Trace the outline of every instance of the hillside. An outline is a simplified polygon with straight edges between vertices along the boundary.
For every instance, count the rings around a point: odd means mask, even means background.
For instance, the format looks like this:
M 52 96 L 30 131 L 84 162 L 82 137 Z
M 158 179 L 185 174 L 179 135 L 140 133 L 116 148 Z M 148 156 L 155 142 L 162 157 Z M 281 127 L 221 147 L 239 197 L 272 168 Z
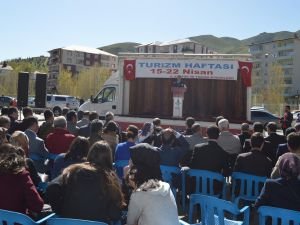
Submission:
M 112 54 L 118 55 L 119 52 L 135 52 L 135 46 L 139 45 L 139 43 L 131 42 L 125 42 L 121 43 L 118 43 L 106 46 L 101 47 L 97 48 L 100 49 L 104 51 L 108 52 Z

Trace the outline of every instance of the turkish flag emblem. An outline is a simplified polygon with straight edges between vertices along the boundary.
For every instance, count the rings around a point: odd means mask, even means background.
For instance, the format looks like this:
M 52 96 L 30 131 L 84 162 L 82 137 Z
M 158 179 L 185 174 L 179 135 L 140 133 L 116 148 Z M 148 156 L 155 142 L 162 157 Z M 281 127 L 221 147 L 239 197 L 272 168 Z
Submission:
M 135 75 L 136 61 L 134 60 L 124 60 L 124 75 L 126 80 L 133 80 L 135 79 Z
M 240 61 L 238 62 L 239 64 L 240 74 L 241 74 L 243 82 L 246 87 L 250 87 L 252 84 L 251 85 L 251 80 L 252 66 L 253 66 L 252 62 L 244 62 Z

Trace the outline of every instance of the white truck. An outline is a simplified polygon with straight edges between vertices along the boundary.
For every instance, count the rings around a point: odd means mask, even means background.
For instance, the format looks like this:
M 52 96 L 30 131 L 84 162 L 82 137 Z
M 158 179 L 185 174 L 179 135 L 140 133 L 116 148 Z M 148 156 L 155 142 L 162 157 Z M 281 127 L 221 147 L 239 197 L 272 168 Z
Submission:
M 214 120 L 216 116 L 222 115 L 229 119 L 231 123 L 240 123 L 244 121 L 250 121 L 251 91 L 251 85 L 249 85 L 249 77 L 245 78 L 241 76 L 242 72 L 251 74 L 250 61 L 250 55 L 246 54 L 156 54 L 125 53 L 119 56 L 118 68 L 104 84 L 97 94 L 79 107 L 79 110 L 96 111 L 100 116 L 104 116 L 106 112 L 111 111 L 116 115 L 116 121 L 121 124 L 122 128 L 132 123 L 139 125 L 156 117 L 162 118 L 163 125 L 182 128 L 184 125 L 184 118 L 188 116 L 192 116 L 199 120 L 204 128 Z M 183 119 L 172 118 L 173 101 L 171 89 L 174 78 L 180 76 L 187 87 L 187 90 L 184 96 L 183 109 Z M 239 62 L 247 63 L 243 65 Z M 240 127 L 231 127 L 238 129 Z

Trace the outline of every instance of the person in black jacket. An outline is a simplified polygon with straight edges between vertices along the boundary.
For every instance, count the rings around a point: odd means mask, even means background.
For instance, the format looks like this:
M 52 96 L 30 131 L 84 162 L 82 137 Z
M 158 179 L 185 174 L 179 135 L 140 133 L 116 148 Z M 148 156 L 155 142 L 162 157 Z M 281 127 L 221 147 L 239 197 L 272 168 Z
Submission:
M 262 134 L 258 132 L 252 134 L 251 139 L 251 147 L 252 147 L 250 152 L 239 154 L 237 158 L 235 163 L 234 170 L 236 172 L 241 172 L 250 174 L 258 176 L 263 176 L 270 177 L 271 172 L 273 167 L 271 159 L 270 159 L 262 153 L 262 151 L 264 143 L 264 138 Z
M 293 116 L 291 112 L 290 111 L 290 106 L 288 105 L 285 106 L 285 111 L 283 117 L 280 118 L 281 127 L 283 131 L 284 135 L 286 130 L 286 129 L 290 127 L 291 127 L 291 126 L 293 120 Z
M 95 143 L 90 149 L 87 158 L 88 163 L 75 164 L 68 167 L 64 170 L 62 175 L 52 181 L 49 185 L 46 191 L 46 196 L 54 212 L 63 217 L 99 221 L 107 223 L 111 221 L 119 220 L 121 216 L 121 209 L 123 205 L 123 196 L 118 181 L 117 176 L 112 169 L 112 160 L 111 151 L 108 144 L 103 141 Z

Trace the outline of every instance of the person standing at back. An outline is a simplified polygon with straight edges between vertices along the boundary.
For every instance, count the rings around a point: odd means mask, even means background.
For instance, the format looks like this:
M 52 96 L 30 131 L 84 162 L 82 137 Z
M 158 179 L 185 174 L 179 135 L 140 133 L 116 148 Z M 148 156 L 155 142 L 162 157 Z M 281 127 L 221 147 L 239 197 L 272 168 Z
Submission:
M 283 117 L 280 118 L 280 121 L 283 132 L 285 134 L 286 129 L 290 127 L 291 127 L 291 125 L 293 120 L 293 116 L 291 112 L 290 111 L 290 106 L 288 105 L 285 106 L 285 111 Z

